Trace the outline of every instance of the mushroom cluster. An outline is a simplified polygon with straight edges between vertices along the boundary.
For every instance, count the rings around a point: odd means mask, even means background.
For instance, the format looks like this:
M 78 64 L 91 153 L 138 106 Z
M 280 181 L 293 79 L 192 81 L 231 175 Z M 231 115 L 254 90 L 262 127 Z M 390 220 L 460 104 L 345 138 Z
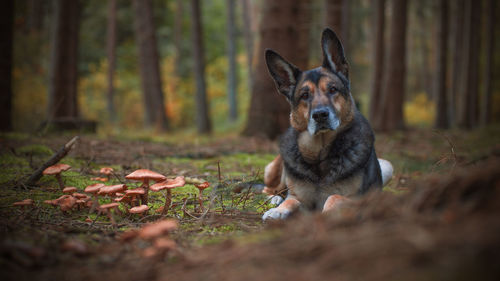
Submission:
M 57 164 L 47 168 L 43 173 L 47 175 L 54 175 L 57 179 L 62 191 L 64 195 L 54 200 L 47 200 L 43 203 L 58 207 L 64 212 L 74 209 L 90 208 L 89 213 L 97 211 L 98 215 L 102 214 L 106 214 L 109 218 L 112 224 L 115 225 L 115 221 L 114 214 L 123 214 L 120 210 L 120 205 L 130 214 L 138 214 L 142 216 L 147 213 L 150 207 L 148 205 L 148 195 L 149 191 L 158 192 L 162 192 L 165 198 L 165 202 L 162 208 L 162 215 L 166 215 L 172 204 L 172 188 L 181 187 L 185 185 L 186 181 L 183 176 L 179 176 L 173 179 L 169 179 L 165 176 L 156 172 L 145 169 L 139 169 L 124 177 L 129 180 L 141 181 L 141 186 L 129 190 L 126 184 L 106 185 L 103 183 L 95 183 L 85 187 L 84 192 L 87 194 L 79 193 L 77 187 L 65 187 L 61 177 L 61 173 L 71 168 L 68 164 Z M 200 181 L 196 186 L 199 190 L 199 200 L 200 208 L 203 209 L 202 200 L 202 191 L 209 186 L 208 182 L 204 182 Z M 107 176 L 106 181 L 113 172 L 113 168 L 105 167 L 98 172 Z M 34 203 L 25 200 L 14 204 L 17 206 L 26 206 Z M 103 198 L 106 203 L 100 206 L 99 197 Z M 151 180 L 156 183 L 150 185 Z

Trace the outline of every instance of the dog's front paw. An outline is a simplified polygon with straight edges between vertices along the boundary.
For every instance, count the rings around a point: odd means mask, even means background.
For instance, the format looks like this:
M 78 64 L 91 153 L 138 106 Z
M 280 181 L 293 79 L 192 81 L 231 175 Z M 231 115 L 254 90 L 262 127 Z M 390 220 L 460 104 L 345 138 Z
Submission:
M 271 196 L 269 203 L 270 201 L 270 204 L 276 205 L 276 206 L 281 204 L 284 200 L 281 196 L 275 195 L 271 195 L 270 198 Z
M 263 220 L 264 221 L 272 219 L 283 219 L 287 218 L 290 214 L 291 212 L 288 210 L 286 209 L 272 208 L 267 211 L 264 214 L 262 218 Z

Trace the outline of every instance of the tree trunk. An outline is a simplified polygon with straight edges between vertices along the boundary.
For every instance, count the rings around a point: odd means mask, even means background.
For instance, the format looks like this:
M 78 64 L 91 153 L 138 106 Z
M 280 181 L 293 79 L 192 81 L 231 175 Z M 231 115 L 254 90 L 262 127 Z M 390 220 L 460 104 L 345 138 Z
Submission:
M 486 19 L 486 52 L 484 74 L 484 91 L 482 96 L 481 115 L 481 125 L 484 126 L 491 122 L 492 100 L 492 90 L 493 66 L 494 60 L 493 56 L 494 44 L 495 20 L 494 22 L 496 0 L 487 0 L 485 9 Z
M 289 0 L 278 0 L 276 1 L 264 1 L 261 14 L 262 16 L 259 28 L 260 40 L 257 52 L 258 59 L 254 75 L 251 100 L 246 127 L 243 134 L 250 136 L 261 136 L 274 139 L 288 128 L 290 107 L 284 96 L 278 93 L 268 72 L 264 57 L 265 48 L 271 48 L 278 52 L 289 61 L 303 69 L 307 68 L 309 49 L 309 1 Z
M 176 53 L 175 58 L 175 72 L 178 77 L 182 76 L 182 39 L 183 21 L 184 7 L 183 0 L 176 0 L 176 9 L 174 17 L 174 44 Z
M 251 13 L 252 15 L 251 6 L 251 0 L 243 0 L 242 2 L 244 30 L 244 37 L 247 57 L 248 77 L 248 81 L 249 89 L 251 89 L 252 82 L 253 78 L 253 55 L 254 47 L 253 49 L 254 42 L 253 44 L 252 20 Z
M 237 120 L 238 116 L 237 111 L 237 80 L 236 51 L 236 42 L 235 17 L 235 0 L 227 0 L 227 45 L 228 67 L 228 72 L 227 76 L 228 82 L 228 92 L 229 114 L 229 119 L 233 121 Z
M 14 0 L 7 0 L 3 2 L 3 7 L 0 16 L 0 39 L 0 53 L 2 54 L 0 57 L 0 81 L 0 131 L 4 132 L 12 130 L 12 99 L 13 95 L 12 88 L 12 76 L 13 54 L 13 36 L 14 4 Z
M 109 118 L 112 122 L 116 120 L 116 115 L 114 105 L 114 83 L 113 79 L 116 66 L 116 20 L 117 0 L 108 0 L 108 15 L 107 38 L 107 46 L 108 68 L 108 78 L 107 101 L 107 107 Z
M 464 7 L 465 3 L 464 0 L 457 0 L 452 2 L 456 3 L 455 4 L 455 8 L 452 25 L 451 26 L 452 30 L 451 31 L 452 36 L 453 48 L 451 48 L 452 53 L 451 84 L 449 99 L 449 104 L 450 124 L 456 125 L 458 117 L 458 113 L 457 111 L 460 88 L 460 80 L 462 76 L 463 66 L 462 62 L 463 56 L 463 41 L 464 35 L 463 31 L 464 11 Z
M 49 92 L 48 115 L 49 120 L 72 119 L 77 119 L 79 115 L 77 101 L 77 81 L 78 77 L 77 72 L 79 27 L 80 5 L 79 1 L 73 1 L 57 0 L 55 3 L 55 23 L 52 40 L 52 54 L 49 78 Z
M 375 123 L 381 126 L 374 129 L 386 131 L 392 131 L 400 129 L 404 129 L 403 105 L 405 93 L 406 67 L 406 38 L 407 16 L 407 0 L 394 0 L 392 4 L 392 15 L 390 25 L 390 30 L 389 49 L 383 87 L 383 97 L 381 106 L 382 110 L 382 121 Z
M 371 95 L 371 100 L 369 114 L 370 120 L 373 124 L 377 118 L 376 117 L 382 113 L 380 107 L 382 96 L 382 92 L 381 92 L 384 67 L 384 49 L 385 9 L 385 0 L 375 0 L 373 3 L 375 13 L 373 19 L 374 36 L 373 63 L 373 73 Z M 377 123 L 377 127 L 381 127 L 381 125 Z
M 203 134 L 209 134 L 211 131 L 211 120 L 210 122 L 209 112 L 206 95 L 205 72 L 205 60 L 204 53 L 203 36 L 200 0 L 191 0 L 192 16 L 192 34 L 193 50 L 194 68 L 196 84 L 196 121 L 198 133 Z
M 157 131 L 164 131 L 168 130 L 168 121 L 166 117 L 166 110 L 159 65 L 160 58 L 158 52 L 153 17 L 152 4 L 152 0 L 134 0 L 133 4 L 135 15 L 134 19 L 135 25 L 135 31 L 139 54 L 139 60 L 142 88 L 145 102 L 146 122 L 148 126 L 154 126 Z
M 342 18 L 343 0 L 324 0 L 325 20 L 325 26 L 331 28 L 338 35 L 341 40 L 343 39 L 342 32 L 343 34 L 342 22 Z
M 439 0 L 438 5 L 438 25 L 436 43 L 436 55 L 437 61 L 434 85 L 436 104 L 436 114 L 435 127 L 439 129 L 445 129 L 449 128 L 448 112 L 446 79 L 447 75 L 447 51 L 448 29 L 448 0 Z
M 351 1 L 353 0 L 344 0 L 342 4 L 342 28 L 341 37 L 340 39 L 342 40 L 347 59 L 348 59 L 349 62 L 350 50 L 350 32 L 351 10 Z
M 460 88 L 460 108 L 458 124 L 461 128 L 471 129 L 477 125 L 478 90 L 478 61 L 479 39 L 479 29 L 481 21 L 479 15 L 480 9 L 479 4 L 472 0 L 467 0 L 465 8 L 465 22 L 463 46 L 463 55 L 461 59 L 463 63 L 461 80 L 462 84 Z

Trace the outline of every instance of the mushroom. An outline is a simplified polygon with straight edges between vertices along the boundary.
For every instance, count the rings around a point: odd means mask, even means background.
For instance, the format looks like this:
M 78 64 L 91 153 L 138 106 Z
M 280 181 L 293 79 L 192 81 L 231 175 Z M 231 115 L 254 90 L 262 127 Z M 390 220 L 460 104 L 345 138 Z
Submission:
M 105 185 L 101 183 L 98 183 L 87 186 L 84 191 L 84 192 L 92 194 L 93 199 L 93 203 L 91 208 L 89 212 L 92 213 L 95 209 L 99 207 L 99 203 L 98 201 L 97 194 L 101 188 L 105 186 Z
M 66 187 L 64 188 L 63 188 L 62 192 L 66 194 L 71 194 L 76 192 L 77 190 L 77 188 L 75 187 Z
M 149 210 L 149 207 L 146 205 L 139 205 L 141 206 L 134 207 L 130 209 L 129 208 L 129 213 L 134 214 L 141 214 L 141 216 Z
M 111 210 L 115 209 L 118 213 L 119 211 L 118 209 L 119 203 L 110 203 L 102 205 L 98 208 L 102 211 L 107 215 L 111 222 L 114 227 L 116 224 L 115 220 L 111 211 Z
M 158 249 L 163 251 L 167 251 L 176 249 L 176 243 L 174 240 L 167 238 L 162 237 L 155 239 L 154 244 L 153 242 L 154 247 Z
M 20 207 L 21 210 L 24 210 L 26 206 L 33 206 L 34 204 L 34 203 L 33 199 L 24 199 L 24 200 L 13 203 L 13 206 Z
M 164 181 L 155 184 L 149 187 L 153 191 L 159 191 L 165 189 L 167 189 L 167 193 L 165 196 L 165 204 L 161 215 L 165 215 L 168 211 L 170 207 L 172 194 L 171 193 L 171 189 L 173 188 L 180 187 L 185 185 L 185 181 L 183 176 L 179 176 L 174 179 L 168 179 Z
M 43 173 L 45 175 L 54 175 L 58 181 L 59 185 L 61 189 L 64 189 L 64 184 L 61 177 L 61 173 L 70 169 L 72 167 L 66 164 L 56 164 L 54 165 L 49 167 L 44 170 Z
M 145 194 L 145 190 L 142 188 L 136 188 L 134 189 L 127 190 L 126 189 L 125 194 L 126 197 L 130 197 L 130 200 L 131 204 L 134 204 L 134 202 L 138 201 L 138 197 Z
M 140 238 L 146 240 L 152 240 L 170 232 L 177 229 L 178 227 L 178 223 L 176 220 L 170 219 L 160 221 L 145 226 L 140 230 L 139 235 Z
M 206 182 L 199 184 L 195 184 L 195 187 L 198 188 L 199 192 L 199 196 L 198 198 L 200 207 L 200 211 L 203 211 L 203 203 L 202 194 L 203 190 L 209 187 L 211 185 L 207 182 Z
M 64 195 L 56 199 L 56 204 L 60 207 L 61 211 L 65 212 L 71 210 L 76 204 L 77 199 L 74 197 L 70 195 Z
M 100 169 L 99 173 L 105 175 L 108 181 L 110 179 L 110 175 L 113 174 L 114 170 L 113 168 L 109 167 L 104 167 Z
M 100 195 L 106 195 L 113 196 L 115 193 L 123 191 L 127 188 L 125 184 L 117 184 L 119 185 L 105 186 L 101 187 L 98 192 L 97 194 Z
M 139 187 L 144 189 L 146 193 L 141 196 L 141 198 L 142 204 L 147 205 L 148 201 L 148 197 L 149 181 L 152 180 L 156 182 L 158 182 L 162 181 L 166 179 L 166 177 L 158 173 L 145 169 L 139 169 L 126 176 L 125 178 L 131 180 L 135 180 L 142 181 L 142 185 Z

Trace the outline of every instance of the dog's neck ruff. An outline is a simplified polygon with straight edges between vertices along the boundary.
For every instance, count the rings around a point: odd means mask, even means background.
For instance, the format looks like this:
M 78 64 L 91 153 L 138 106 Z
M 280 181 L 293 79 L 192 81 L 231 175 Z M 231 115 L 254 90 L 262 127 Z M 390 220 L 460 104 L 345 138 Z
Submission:
M 373 149 L 374 137 L 367 121 L 358 112 L 353 123 L 357 124 L 350 126 L 337 134 L 330 144 L 324 147 L 326 151 L 319 153 L 325 155 L 316 159 L 308 159 L 307 155 L 303 155 L 304 149 L 301 149 L 299 141 L 301 133 L 291 127 L 287 131 L 281 139 L 280 148 L 280 152 L 283 158 L 285 167 L 287 174 L 293 177 L 306 180 L 314 184 L 321 185 L 328 185 L 348 177 L 365 165 L 368 160 Z

